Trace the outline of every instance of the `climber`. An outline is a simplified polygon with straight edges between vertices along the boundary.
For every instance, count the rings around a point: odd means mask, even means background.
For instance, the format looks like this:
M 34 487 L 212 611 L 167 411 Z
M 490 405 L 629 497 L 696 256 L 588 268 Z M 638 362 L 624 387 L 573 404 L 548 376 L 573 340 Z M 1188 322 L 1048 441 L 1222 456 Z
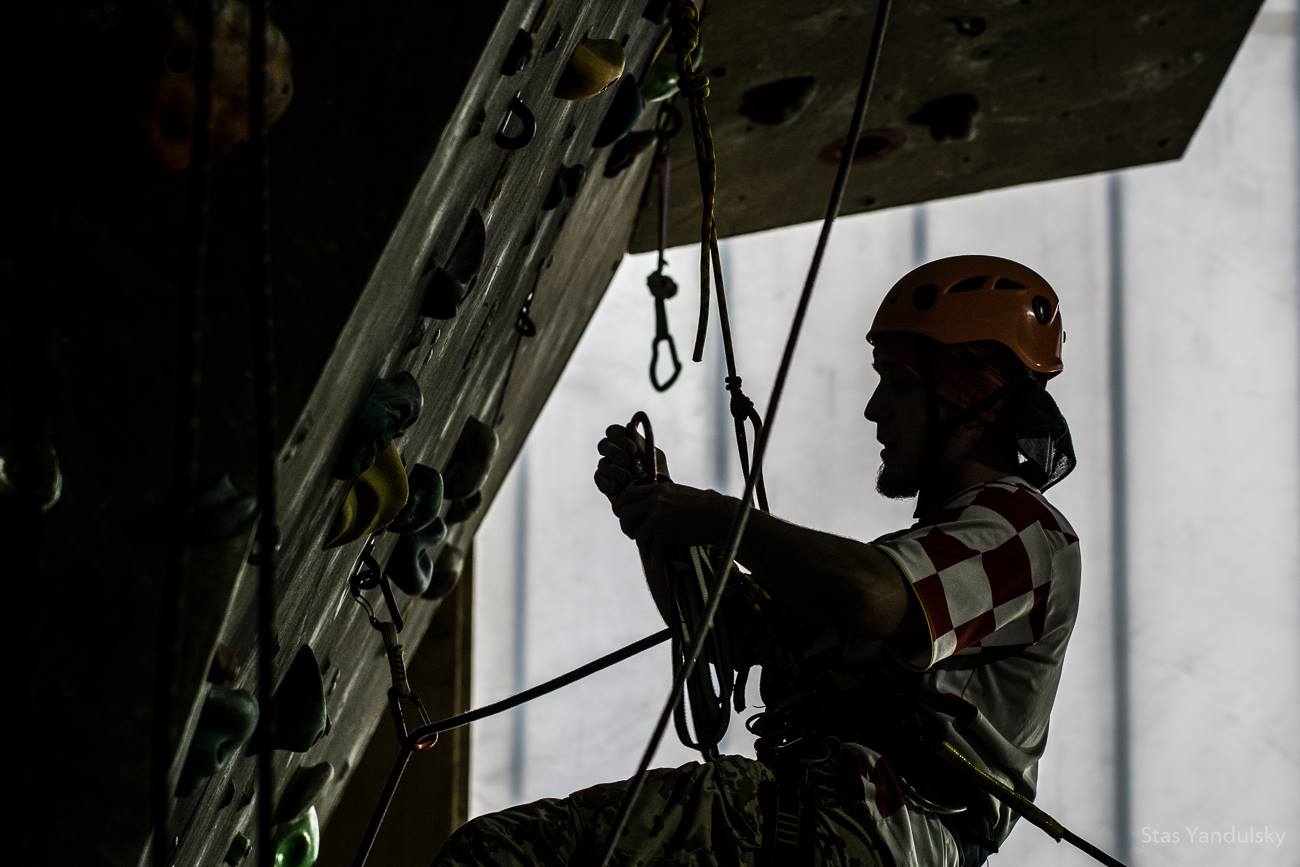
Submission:
M 929 262 L 906 275 L 887 292 L 867 336 L 880 380 L 864 411 L 883 447 L 876 488 L 886 498 L 916 498 L 915 525 L 867 544 L 796 526 L 757 511 L 751 515 L 736 561 L 750 576 L 730 586 L 719 611 L 739 666 L 762 665 L 763 711 L 750 719 L 758 760 L 733 755 L 649 773 L 638 807 L 618 844 L 613 864 L 878 865 L 978 865 L 1006 839 L 1017 817 L 1006 805 L 948 774 L 930 750 L 937 737 L 958 745 L 966 757 L 1031 799 L 1066 645 L 1076 617 L 1080 571 L 1078 540 L 1067 521 L 1041 494 L 1075 466 L 1069 431 L 1044 383 L 1061 371 L 1062 329 L 1056 294 L 1038 274 L 1018 263 L 990 256 L 960 256 Z M 630 466 L 645 443 L 627 428 L 613 425 L 600 442 L 595 482 L 642 555 L 653 599 L 666 616 L 662 552 L 682 546 L 724 546 L 739 500 L 671 481 L 661 453 L 658 484 L 634 484 Z M 434 864 L 595 864 L 604 850 L 626 783 L 613 783 L 476 818 L 455 833 Z

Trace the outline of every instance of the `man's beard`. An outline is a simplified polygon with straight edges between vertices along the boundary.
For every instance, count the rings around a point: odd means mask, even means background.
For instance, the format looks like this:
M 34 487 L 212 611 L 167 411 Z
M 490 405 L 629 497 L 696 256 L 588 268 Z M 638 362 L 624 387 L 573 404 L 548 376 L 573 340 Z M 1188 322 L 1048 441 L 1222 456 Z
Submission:
M 878 493 L 887 498 L 896 499 L 909 499 L 918 496 L 920 486 L 919 477 L 899 472 L 883 464 L 878 471 L 876 483 L 876 489 Z

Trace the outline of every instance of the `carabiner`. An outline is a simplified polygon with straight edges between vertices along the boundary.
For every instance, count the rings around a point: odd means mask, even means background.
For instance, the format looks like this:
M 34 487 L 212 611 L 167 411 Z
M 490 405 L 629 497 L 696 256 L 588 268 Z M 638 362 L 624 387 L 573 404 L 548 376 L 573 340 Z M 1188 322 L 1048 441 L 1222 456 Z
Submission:
M 678 356 L 674 339 L 671 334 L 662 334 L 655 337 L 652 343 L 652 357 L 649 370 L 651 383 L 657 392 L 664 392 L 672 386 L 681 374 L 683 367 Z M 666 343 L 673 366 L 673 373 L 664 381 L 659 380 L 657 371 L 659 359 L 659 348 L 661 343 Z
M 638 411 L 626 426 L 629 431 L 635 433 L 635 429 L 639 424 L 643 429 L 646 446 L 645 455 L 633 457 L 632 463 L 633 472 L 640 476 L 642 483 L 653 483 L 657 481 L 659 472 L 653 429 L 647 414 L 643 411 Z

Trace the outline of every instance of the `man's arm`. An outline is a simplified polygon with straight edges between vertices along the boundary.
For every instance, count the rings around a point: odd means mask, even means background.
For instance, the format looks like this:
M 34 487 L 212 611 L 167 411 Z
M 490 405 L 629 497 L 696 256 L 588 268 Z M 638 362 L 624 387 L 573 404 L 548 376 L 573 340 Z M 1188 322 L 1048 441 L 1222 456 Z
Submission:
M 928 629 L 917 599 L 897 565 L 885 554 L 869 544 L 794 525 L 753 509 L 737 557 L 766 591 L 813 622 L 834 627 L 867 638 L 894 638 L 909 643 L 928 639 Z

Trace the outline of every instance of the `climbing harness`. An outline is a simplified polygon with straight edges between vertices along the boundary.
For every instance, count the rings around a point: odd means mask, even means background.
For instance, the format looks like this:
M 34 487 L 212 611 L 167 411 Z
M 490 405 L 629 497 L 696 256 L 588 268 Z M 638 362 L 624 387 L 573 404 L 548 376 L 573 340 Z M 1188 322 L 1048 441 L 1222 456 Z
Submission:
M 652 343 L 652 356 L 649 369 L 652 386 L 661 393 L 669 389 L 679 377 L 682 370 L 674 339 L 669 330 L 666 301 L 676 295 L 678 290 L 676 282 L 664 272 L 670 183 L 670 156 L 671 140 L 681 129 L 682 119 L 679 111 L 669 102 L 665 102 L 660 108 L 655 127 L 656 144 L 651 173 L 651 183 L 657 183 L 658 216 L 657 227 L 657 269 L 647 277 L 647 284 L 655 304 L 655 333 Z M 665 344 L 672 362 L 672 372 L 666 380 L 661 380 L 658 375 L 660 344 Z

